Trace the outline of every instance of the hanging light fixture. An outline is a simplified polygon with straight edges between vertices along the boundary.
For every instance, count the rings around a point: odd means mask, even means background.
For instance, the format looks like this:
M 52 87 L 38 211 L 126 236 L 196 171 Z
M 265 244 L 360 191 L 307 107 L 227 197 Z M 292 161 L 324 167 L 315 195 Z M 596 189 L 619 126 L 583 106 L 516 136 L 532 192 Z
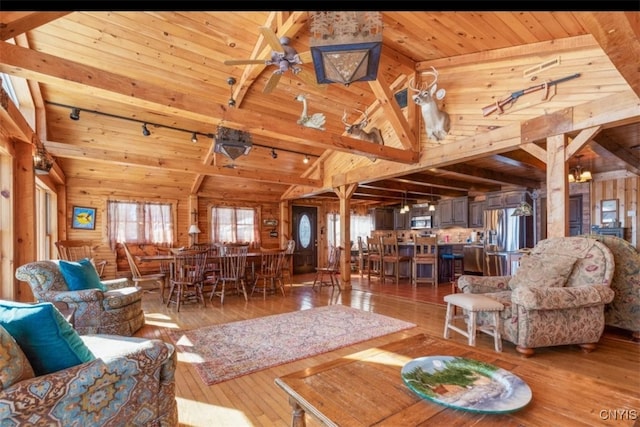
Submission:
M 341 11 L 333 12 L 322 11 L 309 13 L 311 19 L 310 28 L 311 33 L 310 46 L 316 77 L 318 83 L 341 83 L 347 85 L 355 81 L 367 81 L 376 80 L 382 45 L 382 31 L 383 27 L 382 16 L 380 12 L 355 12 Z
M 223 154 L 232 160 L 234 160 L 242 155 L 248 155 L 252 147 L 252 139 L 250 133 L 235 129 L 227 128 L 222 126 L 218 126 L 216 135 L 214 137 L 215 141 L 214 152 Z
M 236 101 L 233 97 L 233 87 L 236 83 L 236 79 L 233 77 L 228 77 L 227 79 L 227 83 L 230 87 L 230 96 L 228 101 L 228 105 L 229 107 L 233 107 L 236 105 Z
M 35 173 L 39 175 L 44 175 L 48 174 L 52 167 L 54 162 L 52 158 L 45 148 L 43 144 L 39 139 L 35 133 L 32 137 L 32 142 L 35 148 L 35 152 L 33 156 L 34 166 Z
M 436 207 L 434 203 L 433 202 L 433 195 L 431 191 L 431 186 L 430 189 L 430 199 L 428 211 L 433 212 L 436 210 Z
M 575 167 L 570 170 L 568 177 L 568 181 L 571 183 L 575 182 L 580 183 L 586 182 L 592 180 L 592 176 L 590 171 L 584 170 L 579 163 Z M 581 155 L 574 156 L 579 160 L 582 156 Z

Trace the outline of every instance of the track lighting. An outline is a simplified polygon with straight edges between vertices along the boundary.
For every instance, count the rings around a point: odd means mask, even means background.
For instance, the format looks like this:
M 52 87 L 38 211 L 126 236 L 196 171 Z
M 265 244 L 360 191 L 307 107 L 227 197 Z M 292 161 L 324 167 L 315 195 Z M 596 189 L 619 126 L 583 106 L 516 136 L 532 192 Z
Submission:
M 75 121 L 79 120 L 80 116 L 80 109 L 75 107 L 73 107 L 70 114 L 69 118 Z
M 274 148 L 272 148 L 271 152 L 271 156 L 273 159 L 277 159 L 278 156 L 277 153 L 276 153 Z
M 307 155 L 306 154 L 303 160 L 303 163 L 306 164 L 310 163 L 309 162 L 309 156 Z
M 197 137 L 196 132 L 193 132 L 191 138 L 191 142 L 193 143 L 197 143 L 198 141 Z
M 148 130 L 146 122 L 142 126 L 142 133 L 144 136 L 148 136 L 152 133 Z
M 228 101 L 228 105 L 229 107 L 233 107 L 236 105 L 236 101 L 233 97 L 233 87 L 236 83 L 236 79 L 233 77 L 228 77 L 227 79 L 227 83 L 230 87 L 230 97 Z

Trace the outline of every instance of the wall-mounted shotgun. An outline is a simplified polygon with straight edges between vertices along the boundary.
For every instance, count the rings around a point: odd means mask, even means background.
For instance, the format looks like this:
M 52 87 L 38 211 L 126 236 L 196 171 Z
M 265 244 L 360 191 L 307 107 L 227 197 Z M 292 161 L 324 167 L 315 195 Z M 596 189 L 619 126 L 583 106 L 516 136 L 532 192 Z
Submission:
M 576 73 L 559 79 L 550 81 L 524 89 L 513 92 L 509 96 L 502 100 L 497 101 L 494 103 L 482 108 L 483 116 L 487 116 L 498 110 L 499 114 L 504 112 L 504 107 L 517 101 L 517 99 L 526 94 L 541 90 L 547 91 L 547 95 L 550 87 L 566 81 L 574 79 L 580 76 L 580 73 Z M 546 96 L 542 99 L 546 99 Z

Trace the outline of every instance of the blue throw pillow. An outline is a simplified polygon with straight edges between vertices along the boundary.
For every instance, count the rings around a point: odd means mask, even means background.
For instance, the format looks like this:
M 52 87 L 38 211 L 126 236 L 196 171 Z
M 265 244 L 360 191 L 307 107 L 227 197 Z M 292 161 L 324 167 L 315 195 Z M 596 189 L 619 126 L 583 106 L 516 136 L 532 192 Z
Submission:
M 52 303 L 29 304 L 4 300 L 0 300 L 0 325 L 4 327 L 16 341 L 26 356 L 33 368 L 35 375 L 38 376 L 75 366 L 96 359 L 93 354 L 70 324 Z
M 90 289 L 99 289 L 104 291 L 106 290 L 102 284 L 99 276 L 94 266 L 88 258 L 85 258 L 79 261 L 69 261 L 59 260 L 59 266 L 62 274 L 69 288 L 69 290 L 74 291 Z

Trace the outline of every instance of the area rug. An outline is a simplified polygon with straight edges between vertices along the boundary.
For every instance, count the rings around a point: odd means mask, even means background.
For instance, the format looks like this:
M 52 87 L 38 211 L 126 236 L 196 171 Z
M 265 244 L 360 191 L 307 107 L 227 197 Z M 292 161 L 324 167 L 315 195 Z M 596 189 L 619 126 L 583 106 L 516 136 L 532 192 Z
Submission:
M 308 357 L 395 332 L 415 327 L 415 324 L 382 315 L 340 305 L 331 305 L 322 307 L 199 328 L 186 331 L 169 331 L 169 335 L 181 353 L 181 360 L 192 364 L 204 383 L 211 385 L 264 369 Z

